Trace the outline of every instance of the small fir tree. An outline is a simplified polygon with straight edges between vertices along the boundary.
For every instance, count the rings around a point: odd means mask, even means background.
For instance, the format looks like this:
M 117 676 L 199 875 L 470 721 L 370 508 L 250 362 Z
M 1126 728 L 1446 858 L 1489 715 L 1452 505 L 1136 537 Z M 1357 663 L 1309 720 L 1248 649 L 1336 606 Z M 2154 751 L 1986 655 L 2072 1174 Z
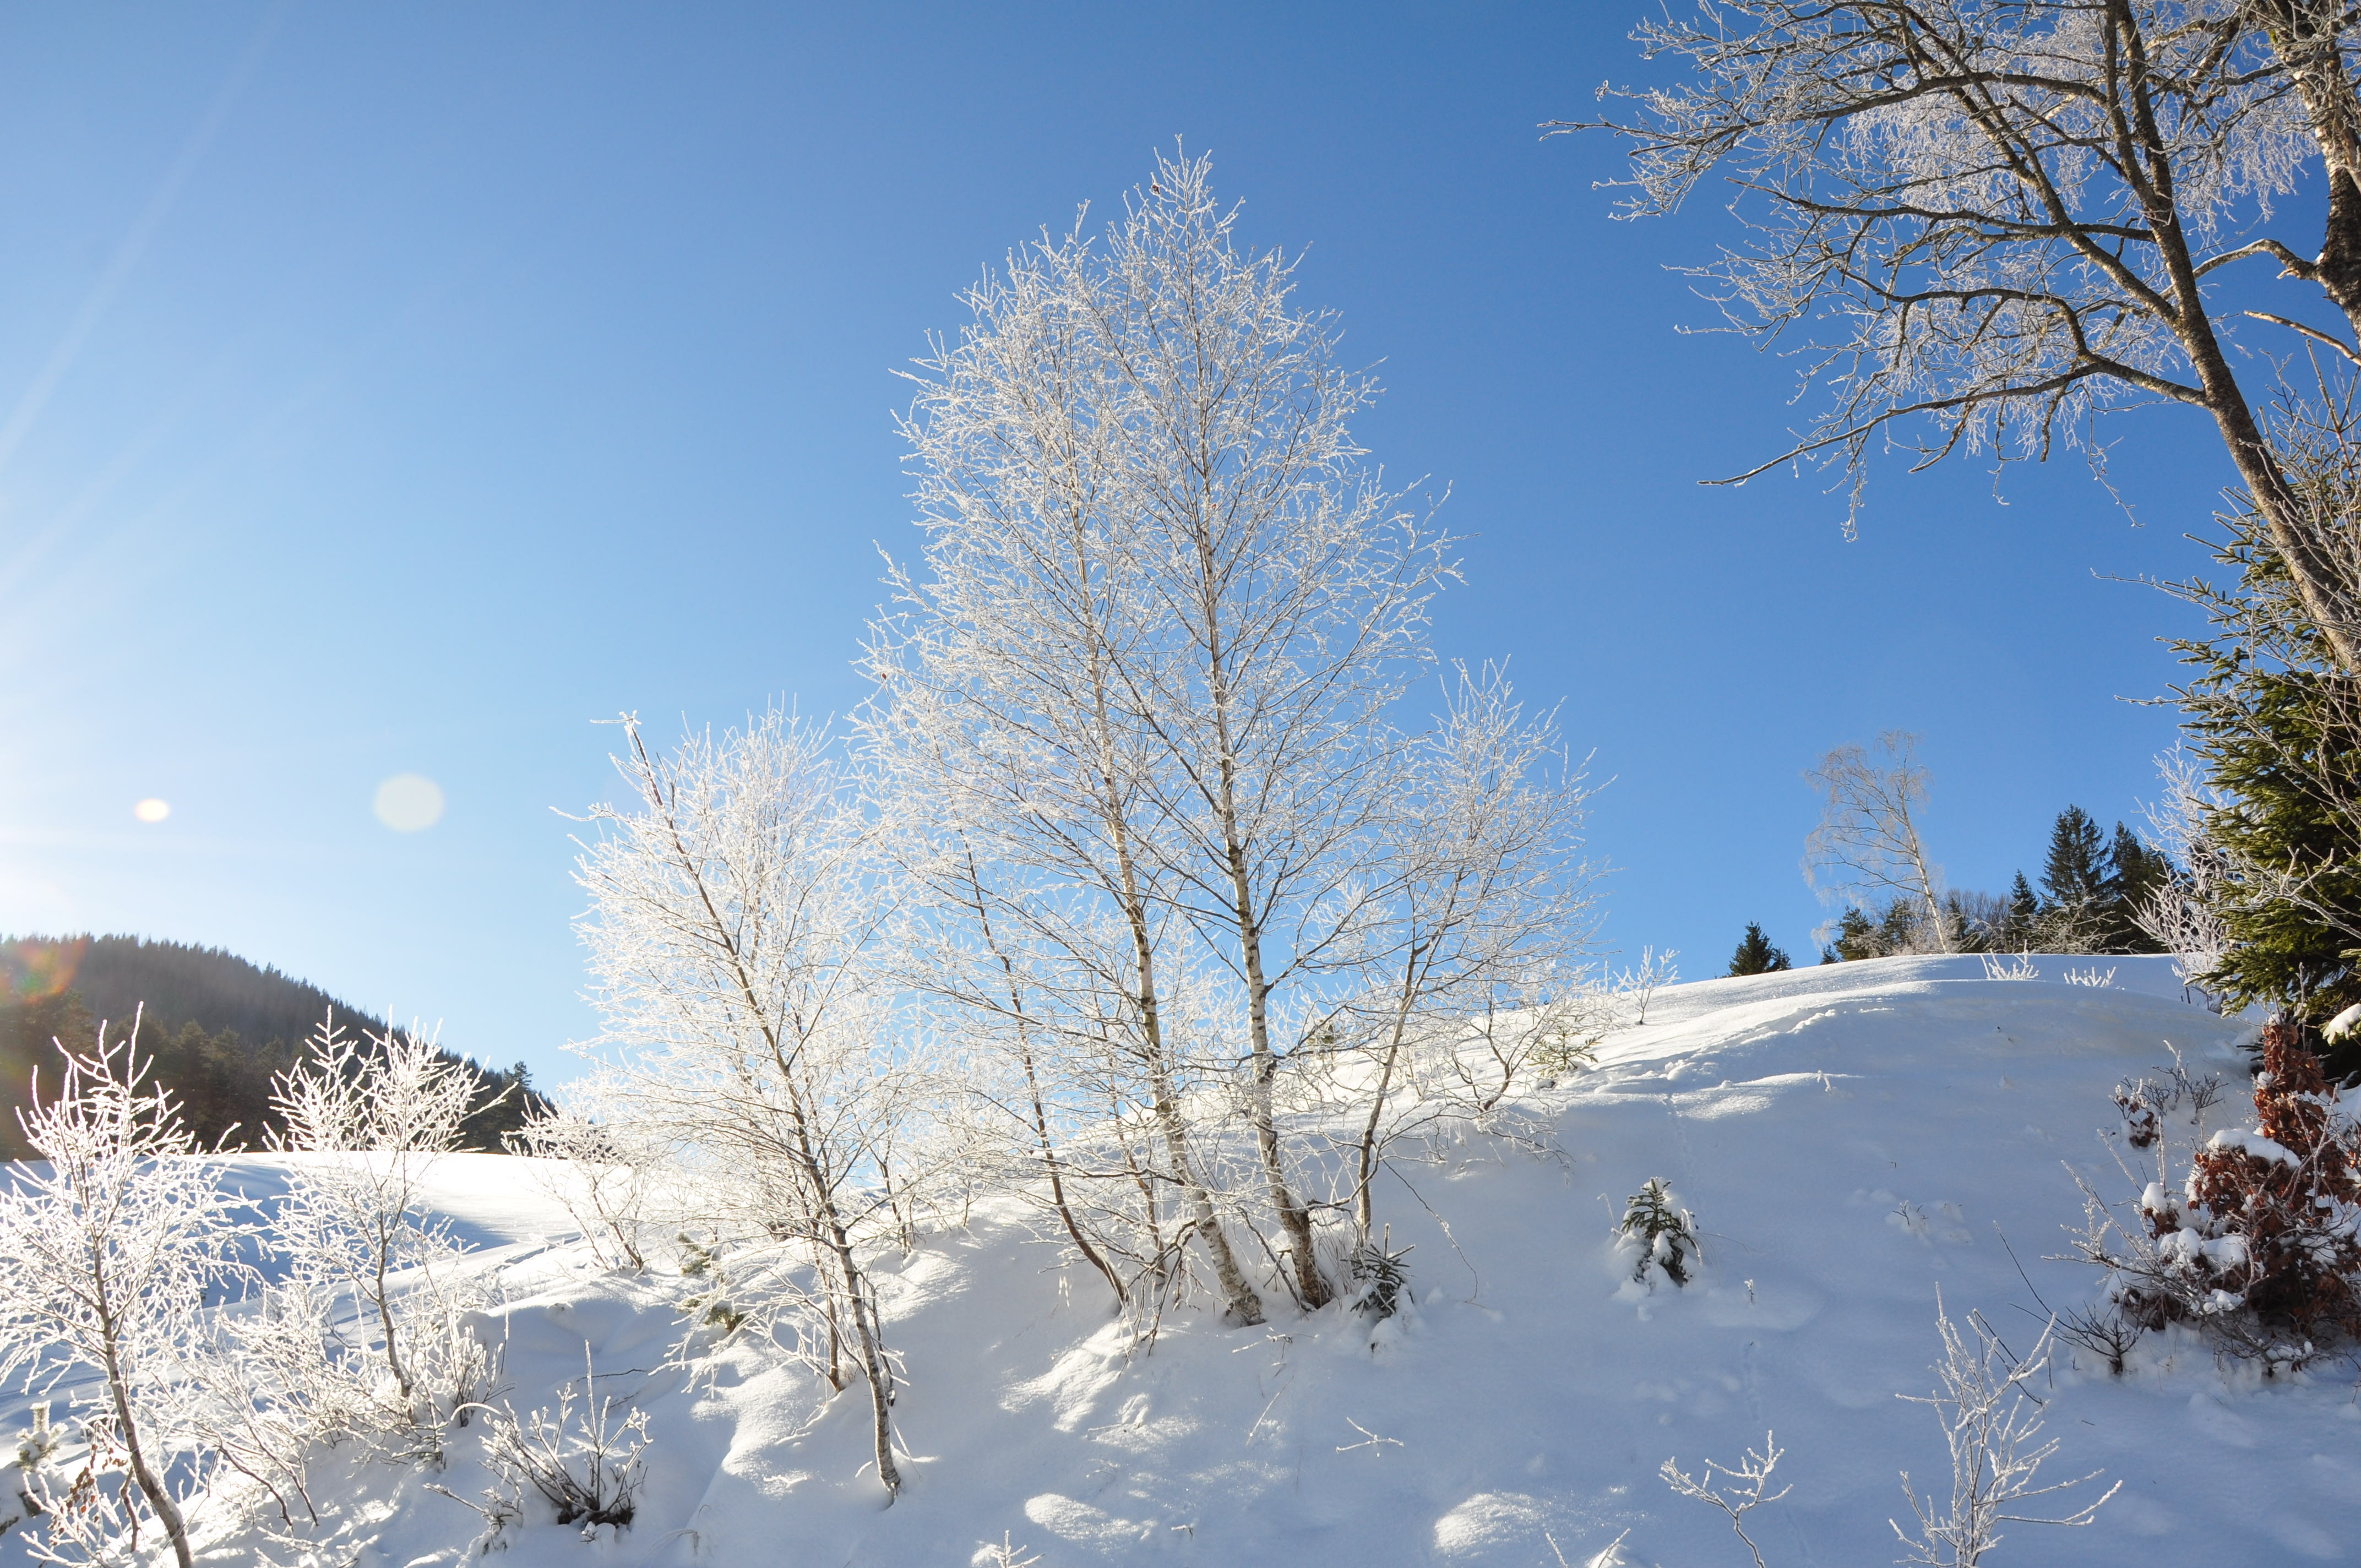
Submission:
M 1758 922 L 1749 922 L 1742 938 L 1736 949 L 1727 972 L 1733 977 L 1786 970 L 1792 967 L 1789 954 L 1769 942 Z
M 2029 950 L 2036 939 L 2041 910 L 2040 902 L 2022 870 L 2015 873 L 2008 897 L 2005 914 L 1995 933 L 1994 948 L 2003 951 Z
M 1850 961 L 1880 956 L 1882 950 L 1877 944 L 1877 927 L 1865 912 L 1857 906 L 1846 908 L 1838 923 L 1835 942 L 1825 951 L 1824 961 Z
M 1659 1270 L 1676 1286 L 1686 1286 L 1701 1255 L 1692 1216 L 1662 1178 L 1651 1178 L 1627 1201 L 1627 1210 L 1618 1228 L 1623 1243 L 1633 1256 L 1633 1281 L 1647 1284 L 1652 1271 Z

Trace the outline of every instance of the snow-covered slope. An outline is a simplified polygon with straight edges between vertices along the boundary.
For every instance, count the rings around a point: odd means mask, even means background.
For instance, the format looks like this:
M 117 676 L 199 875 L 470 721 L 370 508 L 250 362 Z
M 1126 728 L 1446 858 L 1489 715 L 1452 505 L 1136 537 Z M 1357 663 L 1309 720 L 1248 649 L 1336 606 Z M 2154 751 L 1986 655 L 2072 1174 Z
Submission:
M 2055 1305 L 2089 1298 L 2089 1270 L 2052 1260 L 2081 1208 L 2069 1163 L 2114 1193 L 2124 1182 L 2092 1132 L 2114 1120 L 2109 1087 L 2181 1051 L 2242 1084 L 2246 1026 L 2184 1003 L 2162 960 L 2099 960 L 2111 987 L 2062 983 L 2090 960 L 2046 960 L 2044 981 L 1988 981 L 1978 959 L 1889 959 L 1671 988 L 1587 1070 L 1526 1102 L 1554 1127 L 1562 1161 L 1470 1140 L 1386 1184 L 1381 1213 L 1411 1254 L 1417 1306 L 1376 1333 L 1341 1310 L 1241 1331 L 1182 1311 L 1148 1355 L 1127 1357 L 1093 1281 L 995 1214 L 879 1267 L 885 1310 L 910 1375 L 897 1415 L 913 1459 L 902 1501 L 887 1510 L 862 1468 L 865 1411 L 857 1389 L 829 1404 L 808 1377 L 736 1351 L 694 1387 L 653 1368 L 674 1330 L 668 1281 L 599 1275 L 570 1246 L 521 1162 L 458 1157 L 438 1173 L 445 1202 L 510 1270 L 507 1366 L 521 1407 L 580 1368 L 587 1339 L 607 1390 L 643 1404 L 656 1438 L 638 1521 L 622 1536 L 591 1544 L 546 1521 L 512 1532 L 510 1564 L 964 1564 L 1005 1531 L 1049 1568 L 1117 1563 L 1540 1564 L 1587 1562 L 1627 1529 L 1622 1562 L 1708 1567 L 1748 1561 L 1719 1514 L 1671 1496 L 1654 1474 L 1664 1458 L 1731 1460 L 1775 1429 L 1794 1492 L 1749 1521 L 1772 1564 L 1891 1562 L 1901 1469 L 1930 1481 L 1948 1474 L 1934 1418 L 1894 1396 L 1929 1389 L 1937 1288 L 1955 1316 L 1979 1310 L 2022 1351 L 2039 1334 L 2032 1286 Z M 2125 1379 L 2066 1365 L 2043 1391 L 2061 1476 L 2101 1468 L 2126 1484 L 2089 1530 L 2012 1527 L 2001 1563 L 2239 1563 L 2347 1557 L 2361 1489 L 2361 1411 L 2346 1368 L 2264 1385 L 2186 1343 L 2161 1345 Z M 341 1484 L 349 1508 L 334 1562 L 410 1566 L 466 1561 L 481 1524 L 426 1482 L 470 1496 L 483 1484 L 466 1433 L 439 1476 L 362 1463 Z M 1614 1269 L 1609 1234 L 1628 1193 L 1660 1175 L 1696 1213 L 1708 1259 L 1694 1287 L 1637 1294 Z M 218 1538 L 214 1562 L 254 1561 L 249 1545 Z M 2216 1124 L 2246 1108 L 2235 1089 Z

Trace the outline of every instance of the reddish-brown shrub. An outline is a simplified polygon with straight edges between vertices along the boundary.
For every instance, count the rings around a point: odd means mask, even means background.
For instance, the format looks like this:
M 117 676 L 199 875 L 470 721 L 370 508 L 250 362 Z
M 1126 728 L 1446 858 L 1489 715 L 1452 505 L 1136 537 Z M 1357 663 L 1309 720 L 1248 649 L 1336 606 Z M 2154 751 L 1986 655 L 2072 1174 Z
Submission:
M 2120 1259 L 2116 1298 L 2133 1318 L 2156 1327 L 2170 1320 L 2202 1321 L 2241 1346 L 2277 1360 L 2306 1360 L 2325 1340 L 2361 1333 L 2361 1136 L 2339 1108 L 2316 1056 L 2304 1047 L 2301 1025 L 2276 1020 L 2265 1029 L 2263 1069 L 2255 1081 L 2256 1127 L 2219 1132 L 2193 1155 L 2181 1208 L 2153 1185 L 2138 1205 L 2153 1245 L 2140 1259 Z

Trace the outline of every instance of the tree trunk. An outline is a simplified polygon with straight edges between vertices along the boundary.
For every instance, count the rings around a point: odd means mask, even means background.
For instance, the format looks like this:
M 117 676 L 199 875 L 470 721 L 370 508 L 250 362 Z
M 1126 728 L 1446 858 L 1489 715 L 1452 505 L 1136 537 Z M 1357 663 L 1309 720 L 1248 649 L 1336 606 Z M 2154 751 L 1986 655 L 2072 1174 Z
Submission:
M 873 1433 L 875 1460 L 889 1507 L 896 1498 L 902 1481 L 893 1453 L 891 1410 L 895 1394 L 865 1281 L 835 1205 L 829 1200 L 822 1208 L 830 1245 L 838 1263 L 840 1277 L 847 1295 L 863 1373 L 870 1387 L 873 1409 Z
M 1319 1268 L 1309 1212 L 1292 1192 L 1286 1177 L 1282 1146 L 1276 1128 L 1273 1098 L 1278 1062 L 1269 1040 L 1267 978 L 1262 962 L 1259 917 L 1253 894 L 1236 810 L 1235 754 L 1229 718 L 1229 694 L 1216 575 L 1210 542 L 1201 523 L 1196 538 L 1205 622 L 1208 692 L 1214 716 L 1218 788 L 1214 803 L 1232 892 L 1231 916 L 1239 939 L 1247 980 L 1251 1058 L 1250 1108 L 1268 1194 L 1292 1255 L 1296 1292 L 1306 1310 L 1315 1310 L 1334 1299 L 1334 1292 Z
M 1093 621 L 1090 631 L 1089 656 L 1098 759 L 1102 814 L 1116 853 L 1119 895 L 1132 943 L 1139 989 L 1137 999 L 1149 1068 L 1155 1113 L 1178 1181 L 1189 1201 L 1192 1219 L 1214 1268 L 1226 1315 L 1246 1327 L 1266 1321 L 1261 1299 L 1237 1262 L 1208 1192 L 1195 1176 L 1163 1036 L 1152 941 L 1116 773 L 1113 722 L 1106 690 L 1104 638 Z M 1077 519 L 1075 552 L 1088 581 L 1087 560 Z
M 972 852 L 961 839 L 970 890 L 982 937 L 1001 965 L 1009 989 L 1010 1007 L 1019 1031 L 1019 1052 L 1032 1109 L 1034 1129 L 1055 1208 L 1071 1239 L 1082 1255 L 1108 1281 L 1119 1310 L 1128 1297 L 1121 1277 L 1100 1251 L 1085 1236 L 1071 1209 L 1064 1188 L 1063 1176 L 1048 1125 L 1046 1107 L 1027 1032 L 1031 1028 L 1010 956 L 997 946 L 981 883 L 980 871 Z
M 120 1362 L 115 1321 L 109 1306 L 104 1266 L 99 1266 L 94 1282 L 98 1296 L 108 1389 L 135 1482 L 166 1530 L 180 1568 L 192 1568 L 192 1561 L 185 1523 L 174 1499 L 152 1467 L 144 1451 L 130 1404 L 126 1379 Z

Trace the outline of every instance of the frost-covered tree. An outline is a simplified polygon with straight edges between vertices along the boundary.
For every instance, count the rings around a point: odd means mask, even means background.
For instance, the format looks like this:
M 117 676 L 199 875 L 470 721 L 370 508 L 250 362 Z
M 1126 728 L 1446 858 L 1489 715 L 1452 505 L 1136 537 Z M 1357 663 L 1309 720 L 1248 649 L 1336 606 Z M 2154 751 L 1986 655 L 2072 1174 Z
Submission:
M 1363 992 L 1323 1026 L 1349 1037 L 1352 1076 L 1331 1072 L 1330 1100 L 1351 1109 L 1359 1123 L 1351 1190 L 1358 1243 L 1372 1241 L 1372 1187 L 1386 1146 L 1438 1111 L 1491 1112 L 1539 1052 L 1565 1057 L 1581 1048 L 1591 995 L 1572 964 L 1596 927 L 1594 867 L 1578 857 L 1587 791 L 1581 770 L 1568 765 L 1554 712 L 1527 718 L 1502 670 L 1460 668 L 1446 677 L 1447 706 L 1436 725 L 1416 737 L 1386 800 L 1367 872 L 1376 886 L 1358 933 Z
M 1279 1119 L 1279 1076 L 1323 1013 L 1319 982 L 1338 967 L 1361 911 L 1358 861 L 1402 758 L 1386 714 L 1425 661 L 1425 598 L 1449 571 L 1441 548 L 1363 462 L 1347 426 L 1376 392 L 1372 378 L 1338 363 L 1333 323 L 1290 303 L 1292 264 L 1276 253 L 1244 252 L 1212 192 L 1207 160 L 1161 159 L 1149 191 L 1113 230 L 1093 313 L 1115 378 L 1114 435 L 1145 594 L 1159 608 L 1152 641 L 1118 663 L 1125 701 L 1161 750 L 1140 783 L 1160 830 L 1150 841 L 1170 871 L 1178 908 L 1228 982 L 1220 1013 L 1241 1066 L 1247 1113 L 1297 1297 L 1310 1308 L 1334 1298 L 1315 1249 L 1311 1213 L 1290 1171 Z
M 1217 1172 L 1194 1135 L 1207 1069 L 1180 994 L 1192 967 L 1145 778 L 1163 762 L 1159 738 L 1137 711 L 1122 662 L 1155 654 L 1160 612 L 1148 590 L 1118 431 L 1124 377 L 1099 322 L 1104 264 L 1079 233 L 1017 253 L 965 296 L 974 322 L 920 364 L 919 390 L 906 420 L 925 543 L 917 571 L 892 571 L 895 612 L 874 629 L 868 655 L 881 692 L 862 720 L 867 751 L 891 802 L 889 844 L 922 898 L 906 945 L 922 958 L 917 984 L 965 1014 L 964 1028 L 1012 1068 L 1006 1124 L 1038 1167 L 1064 1229 L 1123 1299 L 1131 1285 L 1107 1256 L 1120 1250 L 1151 1276 L 1172 1268 L 1164 1233 L 1194 1234 L 1231 1317 L 1259 1322 L 1263 1305 L 1234 1247 Z M 1137 1110 L 1151 1136 L 1123 1147 L 1113 1193 L 1085 1195 L 1059 1155 L 1064 1107 L 1076 1099 L 1121 1124 Z M 1082 1216 L 1122 1207 L 1124 1187 L 1136 1188 L 1141 1208 L 1104 1216 L 1128 1241 Z M 1180 1211 L 1177 1226 L 1159 1216 L 1167 1201 Z
M 49 1544 L 93 1558 L 111 1549 L 115 1530 L 135 1533 L 142 1508 L 161 1527 L 181 1568 L 192 1563 L 183 1505 L 202 1478 L 203 1465 L 172 1481 L 173 1449 L 187 1434 L 192 1402 L 181 1371 L 211 1289 L 251 1277 L 236 1255 L 244 1233 L 237 1197 L 224 1189 L 215 1168 L 202 1159 L 170 1093 L 148 1084 L 136 1022 L 129 1035 L 109 1041 L 104 1024 L 87 1053 L 66 1048 L 55 1091 L 45 1097 L 37 1069 L 30 1110 L 20 1113 L 21 1132 L 35 1162 L 17 1166 L 0 1195 L 0 1376 L 38 1388 L 77 1373 L 94 1376 L 98 1394 L 85 1419 L 96 1465 L 106 1453 L 117 1454 L 130 1479 L 118 1500 L 50 1514 Z
M 531 1117 L 508 1139 L 514 1151 L 555 1165 L 543 1184 L 577 1223 L 595 1257 L 605 1266 L 640 1271 L 646 1266 L 642 1233 L 664 1175 L 664 1152 L 645 1128 L 614 1107 L 602 1115 L 588 1094 L 579 1092 L 553 1103 Z
M 1337 362 L 1334 323 L 1290 302 L 1291 261 L 1241 249 L 1202 159 L 1164 159 L 1100 246 L 1076 231 L 1017 255 L 970 295 L 976 323 L 925 361 L 908 420 L 928 542 L 925 571 L 900 583 L 905 615 L 872 654 L 893 692 L 926 692 L 929 745 L 975 806 L 959 825 L 1010 846 L 1019 882 L 1070 867 L 1083 906 L 1001 892 L 1004 940 L 1048 945 L 1071 994 L 1128 997 L 1112 1038 L 1170 1078 L 1171 984 L 1189 976 L 1203 1066 L 1227 1069 L 1253 1137 L 1261 1193 L 1279 1233 L 1290 1290 L 1308 1306 L 1331 1299 L 1281 1118 L 1290 1065 L 1354 986 L 1357 935 L 1374 889 L 1361 872 L 1409 743 L 1385 718 L 1425 661 L 1423 600 L 1448 570 L 1434 539 L 1363 462 L 1347 424 L 1376 391 L 1371 378 Z M 1261 1310 L 1221 1227 L 1205 1223 L 1211 1186 L 1190 1164 L 1183 1096 L 1154 1089 L 1170 1179 L 1188 1196 L 1232 1314 L 1252 1321 Z
M 598 1043 L 617 1063 L 602 1085 L 609 1104 L 627 1113 L 708 1178 L 708 1190 L 758 1235 L 807 1250 L 819 1272 L 830 1346 L 845 1324 L 870 1395 L 875 1464 L 890 1502 L 901 1485 L 893 1440 L 894 1375 L 862 1248 L 868 1224 L 885 1204 L 877 1153 L 906 1108 L 909 1065 L 878 939 L 894 916 L 894 891 L 872 872 L 869 832 L 821 728 L 774 708 L 723 736 L 692 731 L 667 755 L 652 751 L 630 718 L 618 767 L 635 798 L 589 812 L 600 832 L 584 845 L 577 877 L 593 902 L 580 922 L 604 1025 Z
M 1696 270 L 1736 331 L 1788 341 L 1822 401 L 1795 445 L 1740 478 L 1801 458 L 1842 461 L 1858 483 L 1874 449 L 1898 443 L 1926 465 L 1957 450 L 2005 459 L 2045 456 L 2059 441 L 2102 456 L 2090 423 L 2106 411 L 2160 400 L 2202 412 L 2220 433 L 2269 541 L 2338 668 L 2361 674 L 2361 581 L 2348 543 L 2352 517 L 2295 484 L 2239 375 L 2225 284 L 2269 263 L 2295 288 L 2279 311 L 2246 311 L 2361 364 L 2361 113 L 2351 54 L 2361 22 L 2345 0 L 1726 0 L 1641 23 L 1637 41 L 1682 72 L 1659 87 L 1601 91 L 1626 109 L 1605 125 L 1631 147 L 1630 216 L 1672 213 L 1716 170 L 1727 177 L 1745 238 Z M 2329 199 L 2320 241 L 2279 237 L 2279 204 L 2318 175 Z M 2343 334 L 2293 318 L 2324 303 L 2343 316 Z
M 1920 736 L 1891 730 L 1879 737 L 1875 754 L 1857 744 L 1832 750 L 1806 777 L 1823 797 L 1822 817 L 1808 838 L 1804 865 L 1806 878 L 1827 898 L 1843 899 L 1852 908 L 1887 907 L 1889 927 L 1897 919 L 1907 922 L 1910 946 L 1887 945 L 1883 950 L 1957 950 L 1960 935 L 1943 903 L 1941 872 L 1927 853 L 1917 825 L 1927 794 L 1928 775 L 1916 759 Z

